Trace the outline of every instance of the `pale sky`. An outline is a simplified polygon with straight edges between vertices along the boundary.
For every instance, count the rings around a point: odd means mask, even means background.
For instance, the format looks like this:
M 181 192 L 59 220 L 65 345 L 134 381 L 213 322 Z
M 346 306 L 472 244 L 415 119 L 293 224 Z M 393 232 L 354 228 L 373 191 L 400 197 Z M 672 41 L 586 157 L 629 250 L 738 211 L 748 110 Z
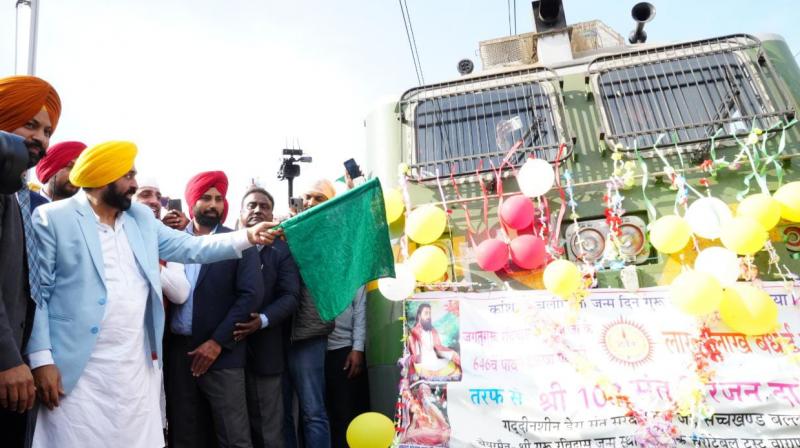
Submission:
M 276 196 L 278 211 L 285 210 L 286 185 L 276 179 L 281 148 L 296 141 L 315 161 L 303 166 L 296 190 L 323 176 L 333 180 L 343 174 L 342 162 L 352 156 L 363 165 L 365 150 L 364 118 L 381 98 L 399 95 L 417 84 L 398 3 L 392 0 L 294 1 L 250 0 L 41 0 L 37 75 L 54 84 L 64 102 L 61 120 L 52 142 L 80 140 L 90 145 L 112 139 L 132 140 L 140 147 L 137 168 L 141 175 L 159 177 L 164 194 L 182 197 L 186 180 L 197 172 L 220 168 L 230 176 L 231 216 L 236 216 L 241 195 L 250 178 L 255 178 Z M 509 34 L 507 2 L 500 0 L 407 0 L 427 84 L 457 78 L 456 62 L 464 57 L 472 59 L 479 71 L 478 41 Z M 742 1 L 652 0 L 657 9 L 656 19 L 647 26 L 649 42 L 666 42 L 736 33 L 777 33 L 783 35 L 794 53 L 800 51 L 797 2 L 792 0 Z M 626 37 L 634 25 L 629 15 L 633 1 L 564 0 L 568 24 L 599 18 Z M 15 0 L 0 0 L 0 77 L 14 73 Z M 517 1 L 517 32 L 533 31 L 529 1 Z

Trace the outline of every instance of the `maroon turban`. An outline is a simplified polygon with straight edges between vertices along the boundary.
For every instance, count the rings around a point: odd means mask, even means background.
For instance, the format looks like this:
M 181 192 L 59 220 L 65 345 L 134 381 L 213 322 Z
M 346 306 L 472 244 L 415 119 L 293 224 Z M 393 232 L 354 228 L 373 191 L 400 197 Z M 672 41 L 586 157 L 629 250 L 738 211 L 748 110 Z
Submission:
M 76 159 L 87 146 L 83 142 L 70 141 L 59 143 L 50 147 L 47 151 L 45 155 L 36 166 L 36 174 L 39 180 L 44 184 L 61 169 L 65 167 L 71 162 Z
M 194 206 L 197 200 L 211 188 L 216 188 L 223 197 L 224 203 L 224 209 L 221 218 L 221 222 L 224 222 L 228 211 L 228 202 L 226 198 L 228 187 L 228 179 L 224 172 L 220 171 L 210 171 L 200 173 L 191 178 L 188 183 L 185 190 L 185 199 L 188 205 L 190 217 L 194 218 L 193 213 Z

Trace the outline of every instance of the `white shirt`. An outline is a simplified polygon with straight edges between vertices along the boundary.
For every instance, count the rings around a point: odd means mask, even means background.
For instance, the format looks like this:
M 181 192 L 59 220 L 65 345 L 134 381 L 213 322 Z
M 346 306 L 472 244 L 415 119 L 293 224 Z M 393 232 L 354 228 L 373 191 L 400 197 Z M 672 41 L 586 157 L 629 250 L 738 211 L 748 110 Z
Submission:
M 164 297 L 174 304 L 182 304 L 186 302 L 190 293 L 191 286 L 185 274 L 183 264 L 175 262 L 168 262 L 160 271 L 160 279 Z
M 145 337 L 144 320 L 150 286 L 136 261 L 127 239 L 122 221 L 118 217 L 113 228 L 98 221 L 97 225 L 103 256 L 107 302 L 96 343 L 86 367 L 71 393 L 62 398 L 58 407 L 51 411 L 43 406 L 39 408 L 33 443 L 33 448 L 64 447 L 101 447 L 114 446 L 136 448 L 164 447 L 160 405 L 161 371 L 156 360 L 152 360 Z

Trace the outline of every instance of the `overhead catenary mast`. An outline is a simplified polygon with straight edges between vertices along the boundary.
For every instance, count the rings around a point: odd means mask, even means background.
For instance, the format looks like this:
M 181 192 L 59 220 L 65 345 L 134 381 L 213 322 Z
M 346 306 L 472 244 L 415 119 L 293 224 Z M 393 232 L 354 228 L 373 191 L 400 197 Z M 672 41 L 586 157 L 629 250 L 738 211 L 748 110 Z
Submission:
M 39 0 L 17 0 L 16 5 L 16 25 L 15 48 L 15 74 L 20 75 L 26 74 L 34 76 L 36 69 L 37 38 L 38 34 L 38 22 Z

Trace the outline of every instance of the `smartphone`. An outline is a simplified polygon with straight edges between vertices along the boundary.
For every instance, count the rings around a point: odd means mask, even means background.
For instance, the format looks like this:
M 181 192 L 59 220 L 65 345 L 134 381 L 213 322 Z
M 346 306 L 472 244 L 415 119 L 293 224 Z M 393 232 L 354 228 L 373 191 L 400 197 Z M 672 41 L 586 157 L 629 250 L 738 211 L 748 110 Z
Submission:
M 181 199 L 177 198 L 178 199 L 169 199 L 166 208 L 169 210 L 175 210 L 181 212 L 182 212 L 182 206 Z
M 297 213 L 304 211 L 304 206 L 303 199 L 299 197 L 291 197 L 289 200 L 289 207 Z
M 359 167 L 353 158 L 352 158 L 344 162 L 345 168 L 351 180 L 354 180 L 358 178 L 363 176 Z

